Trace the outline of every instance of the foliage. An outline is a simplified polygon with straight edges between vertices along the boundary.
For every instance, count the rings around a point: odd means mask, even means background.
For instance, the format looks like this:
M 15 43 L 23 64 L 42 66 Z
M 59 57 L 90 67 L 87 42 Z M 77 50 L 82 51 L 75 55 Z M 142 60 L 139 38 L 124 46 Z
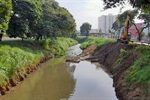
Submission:
M 77 39 L 78 43 L 82 43 L 88 38 L 85 36 L 77 36 L 76 41 Z
M 130 21 L 134 22 L 134 20 L 138 13 L 138 10 L 136 9 L 134 10 L 127 10 L 117 16 L 117 20 L 120 22 L 124 23 L 126 20 L 128 14 L 130 14 Z
M 80 26 L 80 31 L 82 36 L 89 36 L 89 32 L 90 32 L 92 26 L 90 26 L 92 25 L 87 22 L 86 22 L 81 25 L 83 26 Z
M 40 35 L 43 35 L 47 37 L 59 37 L 57 36 L 71 37 L 75 32 L 75 28 L 76 26 L 75 21 L 73 17 L 69 12 L 68 10 L 64 8 L 59 6 L 58 2 L 52 0 L 50 1 L 44 1 L 44 3 L 42 5 L 43 15 L 39 22 L 38 23 L 37 28 L 41 30 L 37 32 L 39 36 Z
M 149 12 L 150 10 L 150 6 L 149 5 L 150 1 L 149 0 L 103 0 L 105 5 L 104 9 L 107 9 L 120 6 L 120 5 L 123 6 L 124 5 L 129 1 L 129 2 L 133 7 L 143 10 L 145 12 Z
M 10 19 L 10 17 L 12 13 L 11 10 L 12 12 L 12 7 L 11 0 L 0 0 L 0 33 L 4 34 L 2 33 L 8 29 L 8 23 Z
M 44 55 L 40 52 L 32 52 L 34 51 L 28 48 L 29 49 L 22 49 L 18 47 L 12 47 L 8 45 L 1 43 L 0 46 L 0 72 L 1 76 L 2 76 L 4 77 L 0 77 L 0 84 L 4 84 L 2 83 L 9 78 L 17 72 L 18 70 L 26 68 L 29 64 L 34 63 L 36 63 L 40 61 L 40 58 Z
M 27 37 L 27 33 L 29 36 L 29 32 L 31 36 L 31 33 L 33 33 L 35 29 L 34 28 L 41 15 L 41 10 L 42 12 L 41 5 L 40 1 L 35 0 L 29 1 L 31 0 L 13 0 L 13 11 L 14 13 L 9 23 L 9 28 L 7 32 L 7 34 L 11 37 L 17 37 L 17 36 L 22 38 Z
M 149 27 L 150 23 L 149 19 L 150 21 L 150 13 L 141 13 L 138 17 L 139 19 L 144 20 L 144 26 L 142 28 L 138 29 L 136 25 L 136 24 L 133 23 L 133 24 L 135 27 L 139 36 L 138 37 L 139 42 L 140 41 L 142 36 L 143 30 L 148 27 Z
M 13 0 L 12 5 L 13 3 L 13 11 L 14 13 L 9 23 L 9 28 L 7 31 L 8 36 L 11 37 L 19 37 L 23 38 L 30 37 L 36 37 L 36 40 L 42 39 L 43 37 L 46 38 L 53 37 L 55 38 L 60 36 L 69 37 L 76 37 L 75 31 L 76 25 L 75 21 L 73 17 L 68 10 L 64 8 L 59 6 L 58 2 L 57 2 L 54 0 L 41 0 L 43 1 L 37 0 Z
M 94 49 L 97 49 L 103 45 L 109 42 L 112 42 L 114 40 L 102 38 L 96 37 L 89 37 L 86 41 L 81 44 L 80 48 L 83 50 L 85 49 L 92 44 L 96 44 L 96 48 Z
M 67 38 L 58 38 L 55 40 L 49 39 L 43 40 L 43 44 L 44 42 L 43 47 L 43 48 L 47 50 L 52 53 L 52 54 L 56 56 L 60 56 L 64 55 L 69 47 L 73 45 L 77 44 L 77 41 L 74 40 L 70 38 L 65 39 Z
M 127 16 L 129 13 L 130 15 L 129 28 L 134 22 L 134 20 L 138 13 L 138 10 L 133 10 L 129 11 L 131 10 L 127 10 L 123 12 L 124 13 L 118 14 L 118 15 L 115 22 L 113 23 L 112 28 L 114 30 L 117 32 L 117 30 L 119 34 L 121 30 L 124 26 L 127 18 Z

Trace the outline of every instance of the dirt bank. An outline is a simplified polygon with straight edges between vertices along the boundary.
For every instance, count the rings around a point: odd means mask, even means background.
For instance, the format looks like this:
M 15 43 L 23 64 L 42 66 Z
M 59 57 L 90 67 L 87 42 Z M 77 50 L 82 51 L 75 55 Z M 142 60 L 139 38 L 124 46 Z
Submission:
M 139 54 L 139 52 L 131 53 L 129 53 L 130 51 L 135 49 L 138 45 L 134 44 L 131 45 L 127 44 L 123 44 L 115 42 L 113 43 L 109 43 L 100 47 L 98 50 L 94 51 L 91 55 L 87 60 L 94 61 L 94 62 L 97 61 L 101 64 L 111 73 L 113 77 L 115 90 L 118 98 L 120 100 L 150 100 L 150 99 L 145 92 L 147 87 L 142 85 L 137 85 L 135 86 L 131 84 L 133 83 L 129 83 L 123 80 L 126 74 L 129 70 L 130 66 L 133 65 L 134 62 L 137 58 Z M 129 52 L 127 53 L 123 53 L 120 56 L 121 52 Z
M 27 78 L 28 75 L 32 73 L 36 70 L 37 70 L 37 68 L 41 65 L 39 64 L 43 63 L 49 59 L 51 58 L 47 55 L 45 55 L 40 61 L 39 63 L 35 64 L 31 64 L 25 69 L 24 69 L 17 71 L 18 72 L 9 79 L 10 80 L 4 81 L 8 84 L 5 86 L 0 86 L 0 95 L 5 95 L 9 90 L 10 92 L 11 88 L 17 86 L 17 84 L 18 84 L 26 78 Z

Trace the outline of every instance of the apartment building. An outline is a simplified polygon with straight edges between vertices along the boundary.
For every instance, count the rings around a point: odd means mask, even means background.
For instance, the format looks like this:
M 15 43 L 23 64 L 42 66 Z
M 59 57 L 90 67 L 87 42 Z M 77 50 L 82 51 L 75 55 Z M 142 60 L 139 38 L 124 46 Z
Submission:
M 112 24 L 115 22 L 117 15 L 107 14 L 109 15 L 103 15 L 99 17 L 98 18 L 98 30 L 102 32 L 103 33 L 109 33 L 109 29 L 113 28 L 112 27 Z

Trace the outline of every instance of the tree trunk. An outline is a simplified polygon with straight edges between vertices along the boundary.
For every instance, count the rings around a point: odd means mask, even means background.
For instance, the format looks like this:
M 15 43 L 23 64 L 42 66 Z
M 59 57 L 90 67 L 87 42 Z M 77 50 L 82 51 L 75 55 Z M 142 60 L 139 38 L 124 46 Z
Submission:
M 141 39 L 141 34 L 137 34 L 139 35 L 138 40 L 140 43 Z
M 0 41 L 2 41 L 2 38 L 3 34 L 0 34 Z

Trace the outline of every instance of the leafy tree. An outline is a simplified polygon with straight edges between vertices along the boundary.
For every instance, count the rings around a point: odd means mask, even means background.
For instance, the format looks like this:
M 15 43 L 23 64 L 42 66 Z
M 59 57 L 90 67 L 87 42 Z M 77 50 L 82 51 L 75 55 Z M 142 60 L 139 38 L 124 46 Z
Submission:
M 70 14 L 68 10 L 62 7 L 59 11 L 59 14 L 57 15 L 58 17 L 58 25 L 57 23 L 59 30 L 60 28 L 61 34 L 61 36 L 70 37 L 74 32 L 75 34 L 75 30 L 76 26 L 75 21 L 72 15 Z
M 141 41 L 141 37 L 144 29 L 148 27 L 149 30 L 150 22 L 150 13 L 146 13 L 145 15 L 145 13 L 141 13 L 138 17 L 140 19 L 144 20 L 144 24 L 146 24 L 141 28 L 139 30 L 134 22 L 133 24 L 135 27 L 139 36 L 138 35 L 138 40 Z
M 130 14 L 130 22 L 132 22 L 133 23 L 136 16 L 137 16 L 138 12 L 137 8 L 136 10 L 127 10 L 117 16 L 117 20 L 122 23 L 125 23 L 126 19 L 128 14 Z M 130 24 L 131 26 L 131 23 Z
M 117 20 L 113 23 L 112 28 L 113 30 L 117 32 L 118 31 L 117 35 L 118 34 L 119 34 L 121 29 L 124 25 L 125 24 L 118 21 L 120 20 Z
M 75 28 L 76 26 L 75 21 L 73 17 L 69 12 L 68 10 L 64 8 L 59 6 L 58 2 L 54 1 L 55 0 L 51 0 L 49 1 L 44 1 L 43 6 L 42 4 L 43 15 L 41 19 L 38 24 L 38 26 L 40 29 L 39 33 L 37 34 L 39 34 L 46 37 L 53 37 L 64 36 L 71 37 L 74 32 L 75 32 Z
M 89 32 L 90 32 L 92 26 L 90 26 L 92 25 L 87 22 L 85 22 L 85 24 L 84 22 L 80 28 L 81 35 L 85 36 L 89 36 Z
M 14 13 L 12 17 L 11 18 L 9 25 L 9 29 L 7 30 L 7 34 L 11 37 L 19 37 L 23 38 L 29 36 L 36 36 L 37 41 L 38 40 L 43 38 L 41 37 L 46 37 L 44 38 L 51 37 L 64 36 L 71 37 L 74 32 L 75 32 L 75 28 L 76 26 L 75 21 L 73 17 L 69 12 L 68 10 L 64 8 L 59 6 L 58 2 L 57 2 L 53 0 L 41 0 L 43 1 L 35 0 L 13 0 L 13 9 Z
M 2 34 L 9 28 L 8 27 L 8 23 L 10 19 L 10 17 L 12 13 L 12 5 L 11 0 L 0 0 L 0 34 Z M 2 35 L 0 37 L 0 41 L 2 37 Z
M 113 23 L 112 28 L 113 30 L 118 31 L 119 34 L 121 30 L 124 26 L 126 21 L 126 19 L 128 14 L 130 14 L 130 20 L 128 29 L 132 24 L 133 22 L 134 24 L 134 20 L 138 13 L 138 10 L 134 10 L 130 11 L 131 10 L 127 10 L 123 12 L 124 13 L 118 14 L 118 15 L 115 22 Z
M 129 1 L 129 2 L 133 7 L 143 10 L 145 12 L 150 12 L 150 5 L 149 7 L 150 1 L 148 0 L 103 0 L 105 5 L 104 9 L 107 9 L 115 7 L 126 4 L 127 1 Z
M 129 27 L 133 25 L 134 25 L 136 29 L 139 36 L 138 37 L 139 42 L 141 39 L 142 34 L 144 29 L 148 27 L 150 23 L 149 19 L 150 21 L 150 14 L 148 13 L 141 13 L 139 16 L 138 13 L 139 13 L 138 10 L 134 10 L 130 11 L 130 20 Z M 128 10 L 124 12 L 123 13 L 118 15 L 117 17 L 117 21 L 120 23 L 125 23 L 126 17 L 129 11 Z M 137 15 L 138 15 L 138 18 L 144 20 L 145 26 L 139 29 L 137 27 L 134 21 L 134 20 Z
M 39 19 L 41 15 L 41 11 L 42 11 L 40 7 L 41 4 L 37 1 L 35 0 L 29 1 L 31 0 L 13 0 L 13 9 L 14 13 L 9 23 L 9 29 L 7 30 L 7 34 L 11 37 L 17 37 L 17 36 L 22 38 L 27 37 L 28 32 L 29 33 L 32 34 L 34 31 L 35 30 L 34 27 Z

